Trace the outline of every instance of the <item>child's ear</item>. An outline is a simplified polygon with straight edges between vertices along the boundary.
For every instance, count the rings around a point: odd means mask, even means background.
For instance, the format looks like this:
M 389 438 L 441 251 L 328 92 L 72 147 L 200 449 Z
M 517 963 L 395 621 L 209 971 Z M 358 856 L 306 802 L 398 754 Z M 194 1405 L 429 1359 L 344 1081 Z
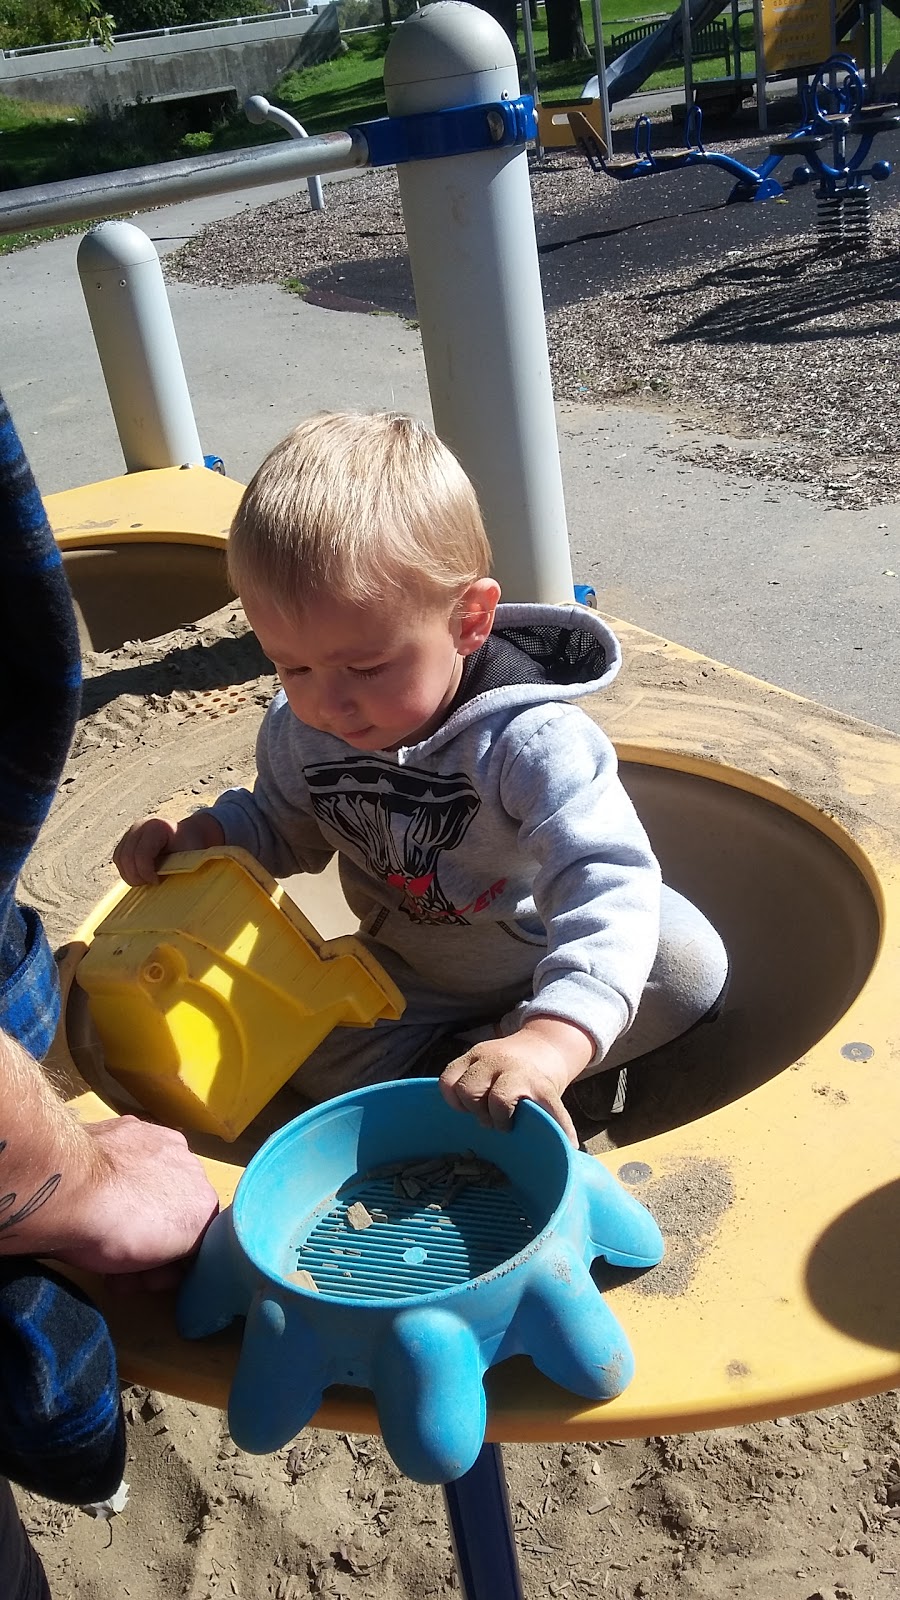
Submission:
M 456 609 L 459 630 L 458 647 L 459 654 L 465 656 L 473 653 L 483 645 L 492 631 L 496 609 L 500 598 L 500 585 L 492 578 L 481 578 L 469 585 L 460 599 Z

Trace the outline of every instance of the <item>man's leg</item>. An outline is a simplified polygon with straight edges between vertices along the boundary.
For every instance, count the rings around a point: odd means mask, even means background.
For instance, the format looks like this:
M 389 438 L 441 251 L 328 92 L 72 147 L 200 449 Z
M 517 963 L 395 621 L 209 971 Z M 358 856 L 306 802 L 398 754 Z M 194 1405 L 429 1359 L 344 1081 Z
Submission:
M 5 1600 L 52 1600 L 42 1564 L 27 1537 L 9 1483 L 4 1479 L 0 1479 L 0 1592 Z

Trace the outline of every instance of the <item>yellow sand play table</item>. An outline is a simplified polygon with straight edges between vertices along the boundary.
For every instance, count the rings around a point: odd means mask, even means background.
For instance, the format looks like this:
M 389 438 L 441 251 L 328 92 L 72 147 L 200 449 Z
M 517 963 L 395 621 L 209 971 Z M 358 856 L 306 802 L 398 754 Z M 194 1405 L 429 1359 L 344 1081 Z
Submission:
M 211 614 L 233 598 L 225 573 L 227 534 L 244 486 L 203 466 L 142 471 L 46 496 L 45 508 L 63 557 L 74 599 L 83 649 L 114 650 L 128 638 L 150 639 Z
M 633 1141 L 598 1156 L 660 1214 L 670 1262 L 638 1283 L 608 1291 L 635 1353 L 637 1377 L 621 1397 L 601 1407 L 587 1405 L 538 1376 L 527 1360 L 510 1361 L 489 1374 L 489 1437 L 495 1440 L 590 1439 L 706 1428 L 820 1406 L 890 1388 L 900 1383 L 900 1025 L 896 1001 L 900 956 L 900 739 L 756 681 L 618 622 L 629 670 L 622 688 L 592 706 L 617 741 L 625 771 L 671 883 L 697 896 L 718 920 L 735 961 L 732 989 L 721 1018 L 695 1041 L 705 1064 L 699 1093 L 688 1069 L 631 1126 Z M 175 1334 L 170 1297 L 104 1298 L 126 1379 L 223 1407 L 238 1349 L 237 1331 L 189 1345 Z M 364 1391 L 330 1391 L 316 1422 L 329 1428 L 375 1431 L 375 1415 Z M 242 1168 L 201 1139 L 208 1169 L 224 1205 L 232 1195 Z M 94 1094 L 76 1101 L 86 1119 L 109 1113 Z

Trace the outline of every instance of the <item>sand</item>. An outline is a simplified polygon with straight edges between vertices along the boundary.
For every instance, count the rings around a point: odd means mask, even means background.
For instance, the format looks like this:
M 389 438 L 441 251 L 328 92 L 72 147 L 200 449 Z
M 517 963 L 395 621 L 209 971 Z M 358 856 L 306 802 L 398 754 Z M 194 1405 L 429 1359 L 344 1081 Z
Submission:
M 508 1446 L 505 1453 L 526 1595 L 530 1597 L 604 1595 L 616 1600 L 723 1600 L 737 1593 L 775 1600 L 886 1600 L 900 1591 L 900 1406 L 894 1393 L 810 1415 L 699 1435 L 585 1445 Z M 259 1600 L 341 1595 L 349 1600 L 421 1600 L 456 1587 L 440 1491 L 402 1480 L 377 1440 L 310 1430 L 271 1459 L 243 1456 L 229 1440 L 223 1414 L 143 1390 L 127 1389 L 130 1504 L 110 1522 L 22 1494 L 20 1504 L 58 1600 L 175 1600 Z M 128 821 L 159 808 L 171 815 L 251 773 L 255 731 L 274 681 L 236 605 L 161 640 L 88 658 L 84 715 L 58 798 L 23 886 L 59 943 L 115 880 L 110 851 Z M 646 1195 L 667 1236 L 671 1260 L 650 1292 L 677 1293 L 679 1271 L 686 1270 L 683 1196 L 695 1192 L 694 1241 L 730 1198 L 713 1170 L 703 1170 L 675 1197 L 661 1186 Z M 666 658 L 644 653 L 628 670 L 649 676 L 670 671 Z

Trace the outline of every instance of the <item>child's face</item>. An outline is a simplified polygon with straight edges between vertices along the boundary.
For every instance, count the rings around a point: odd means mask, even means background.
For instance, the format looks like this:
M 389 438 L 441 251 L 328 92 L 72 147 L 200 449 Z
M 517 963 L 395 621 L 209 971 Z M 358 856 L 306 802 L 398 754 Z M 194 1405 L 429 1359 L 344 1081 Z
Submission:
M 479 648 L 490 632 L 500 589 L 492 579 L 483 579 L 470 586 L 459 603 L 401 613 L 384 605 L 361 606 L 323 598 L 303 612 L 286 617 L 270 596 L 245 597 L 246 615 L 264 651 L 276 667 L 292 711 L 306 725 L 335 736 L 359 750 L 390 749 L 422 739 L 438 725 L 459 684 L 464 656 Z

